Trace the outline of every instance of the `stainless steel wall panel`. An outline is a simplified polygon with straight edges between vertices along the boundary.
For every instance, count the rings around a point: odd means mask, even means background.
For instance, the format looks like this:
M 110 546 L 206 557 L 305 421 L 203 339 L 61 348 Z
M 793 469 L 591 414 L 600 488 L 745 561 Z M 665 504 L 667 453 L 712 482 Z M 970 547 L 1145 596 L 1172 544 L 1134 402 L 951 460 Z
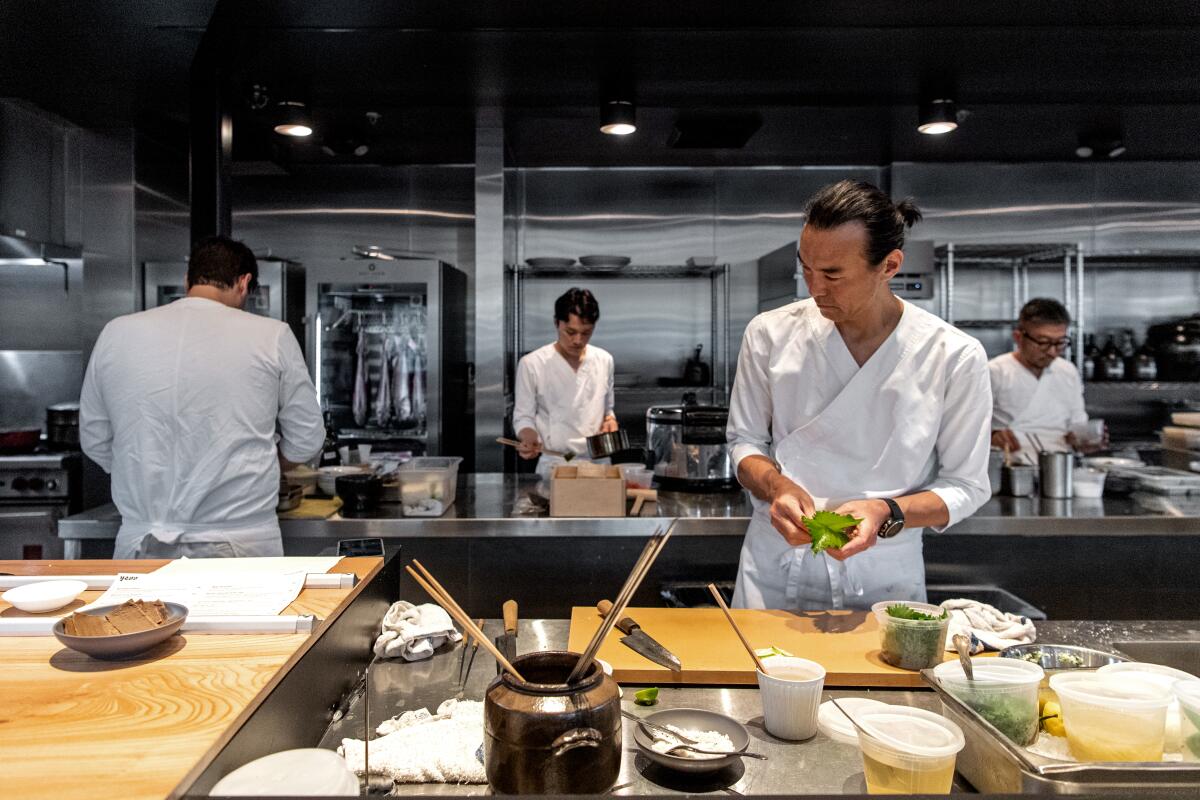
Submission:
M 76 402 L 79 397 L 85 366 L 82 353 L 77 350 L 0 350 L 0 429 L 45 427 L 47 405 L 64 402 Z
M 80 349 L 84 298 L 83 260 L 69 259 L 65 285 L 63 268 L 56 265 L 28 266 L 0 266 L 0 349 L 55 350 L 75 350 Z
M 474 331 L 475 466 L 478 471 L 497 471 L 501 470 L 503 455 L 493 440 L 503 434 L 506 414 L 505 379 L 505 206 L 504 132 L 502 119 L 496 110 L 484 110 L 477 118 L 475 147 L 476 157 L 473 189 L 475 222 L 474 251 L 475 280 Z
M 1115 252 L 1139 249 L 1200 249 L 1200 163 L 1182 162 L 1178 163 L 1116 163 L 1097 168 L 1093 199 L 1095 229 L 1089 252 Z

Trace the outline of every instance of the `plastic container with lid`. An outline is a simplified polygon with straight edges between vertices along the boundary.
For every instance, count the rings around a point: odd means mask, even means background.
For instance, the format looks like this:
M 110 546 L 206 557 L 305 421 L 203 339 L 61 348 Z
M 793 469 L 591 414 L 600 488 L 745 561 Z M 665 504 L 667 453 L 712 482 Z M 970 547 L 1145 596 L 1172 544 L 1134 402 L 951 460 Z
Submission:
M 1177 681 L 1173 688 L 1173 693 L 1181 711 L 1181 744 L 1180 751 L 1184 761 L 1193 762 L 1200 762 L 1200 681 Z
M 440 516 L 455 501 L 459 465 L 463 459 L 456 457 L 416 457 L 400 466 L 396 473 L 400 486 L 401 499 L 404 516 Z
M 1172 699 L 1171 691 L 1146 681 L 1129 680 L 1125 675 L 1082 672 L 1069 672 L 1051 676 L 1050 687 L 1058 696 L 1066 735 L 1072 753 L 1079 762 L 1159 762 L 1163 758 L 1167 711 Z
M 872 794 L 948 794 L 951 790 L 957 753 L 965 746 L 965 739 L 957 725 L 937 714 L 919 709 L 906 709 L 901 713 L 889 707 L 855 716 L 855 720 L 863 730 L 858 733 L 868 791 Z
M 945 659 L 945 646 L 949 617 L 940 606 L 916 602 L 890 600 L 875 603 L 872 607 L 880 628 L 882 660 L 890 665 L 910 670 L 919 670 L 934 667 Z M 911 620 L 891 616 L 887 611 L 888 606 L 903 605 L 913 610 L 937 618 L 932 620 Z
M 973 709 L 1016 744 L 1026 746 L 1036 739 L 1038 730 L 1038 690 L 1045 671 L 1039 665 L 1016 659 L 989 658 L 971 658 L 974 680 L 968 681 L 959 660 L 947 661 L 934 668 L 933 675 L 947 691 Z
M 1180 681 L 1193 682 L 1200 686 L 1200 678 L 1184 671 L 1158 664 L 1138 662 L 1124 662 L 1102 666 L 1096 671 L 1100 674 L 1119 674 L 1131 680 L 1143 680 L 1170 690 Z M 1179 753 L 1183 739 L 1183 714 L 1179 701 L 1172 698 L 1167 714 L 1164 744 L 1164 750 L 1169 753 Z
M 1074 494 L 1075 498 L 1099 498 L 1103 496 L 1103 491 L 1107 473 L 1103 470 L 1087 468 L 1075 469 L 1072 477 Z

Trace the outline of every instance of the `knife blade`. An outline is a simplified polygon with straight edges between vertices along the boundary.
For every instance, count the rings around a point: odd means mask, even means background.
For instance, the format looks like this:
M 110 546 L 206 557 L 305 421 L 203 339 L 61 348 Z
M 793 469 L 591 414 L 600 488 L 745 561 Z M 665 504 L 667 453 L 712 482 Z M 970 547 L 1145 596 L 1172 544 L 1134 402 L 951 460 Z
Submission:
M 517 656 L 518 612 L 518 605 L 515 600 L 509 599 L 503 603 L 502 612 L 504 627 L 504 634 L 494 639 L 496 646 L 510 663 L 514 662 Z M 501 667 L 497 664 L 498 672 Z
M 682 668 L 681 663 L 678 658 L 658 642 L 643 631 L 638 623 L 629 617 L 625 617 L 616 622 L 616 628 L 626 635 L 619 640 L 628 647 L 649 660 L 676 672 L 680 672 Z M 596 606 L 601 616 L 605 616 L 612 607 L 612 603 L 607 600 L 601 600 Z

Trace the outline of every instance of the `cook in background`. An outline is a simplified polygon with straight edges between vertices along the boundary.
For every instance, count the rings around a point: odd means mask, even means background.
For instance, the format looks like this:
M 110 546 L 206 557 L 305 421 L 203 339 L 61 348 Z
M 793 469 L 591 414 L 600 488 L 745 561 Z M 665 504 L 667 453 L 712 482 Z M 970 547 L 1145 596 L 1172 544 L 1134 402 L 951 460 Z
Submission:
M 571 288 L 555 301 L 554 315 L 557 337 L 555 341 L 529 353 L 520 359 L 517 370 L 512 426 L 521 444 L 518 452 L 524 460 L 536 458 L 543 448 L 579 454 L 585 453 L 587 436 L 618 430 L 614 413 L 613 358 L 608 352 L 589 343 L 600 315 L 598 302 L 588 289 Z
M 80 438 L 83 451 L 112 475 L 112 497 L 122 517 L 114 558 L 277 556 L 283 552 L 276 514 L 280 472 L 319 453 L 325 436 L 320 408 L 297 341 L 287 324 L 240 310 L 247 296 L 256 289 L 258 269 L 254 256 L 245 245 L 221 236 L 200 241 L 189 258 L 186 297 L 161 307 L 116 318 L 105 326 L 93 351 L 82 388 L 80 408 Z
M 734 601 L 738 607 L 794 609 L 865 608 L 882 599 L 925 601 L 922 528 L 944 529 L 972 513 L 991 495 L 987 473 L 990 394 L 985 353 L 979 342 L 929 313 L 892 295 L 888 282 L 902 267 L 905 230 L 921 218 L 910 199 L 895 205 L 880 189 L 863 182 L 843 181 L 823 188 L 808 202 L 806 223 L 799 238 L 798 259 L 811 297 L 755 317 L 744 334 L 731 400 L 727 434 L 739 480 L 753 495 L 754 512 L 743 544 Z M 804 521 L 818 510 L 830 510 L 862 519 L 845 546 L 814 555 Z
M 1037 464 L 1036 449 L 1028 434 L 1034 434 L 1046 450 L 1095 452 L 1107 447 L 1107 432 L 1097 420 L 1096 436 L 1086 435 L 1088 416 L 1084 405 L 1082 380 L 1075 365 L 1060 356 L 1068 344 L 1069 314 L 1062 304 L 1053 299 L 1036 298 L 1023 305 L 1013 335 L 1016 350 L 996 357 L 988 363 L 992 393 L 992 446 L 1001 448 L 1007 447 L 1018 463 Z

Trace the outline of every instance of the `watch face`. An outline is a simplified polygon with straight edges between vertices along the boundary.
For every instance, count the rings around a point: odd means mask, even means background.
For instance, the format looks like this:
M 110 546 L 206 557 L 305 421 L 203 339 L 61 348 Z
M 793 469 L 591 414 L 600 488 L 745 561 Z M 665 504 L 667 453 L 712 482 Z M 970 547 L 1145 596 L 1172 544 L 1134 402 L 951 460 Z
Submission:
M 904 524 L 901 520 L 890 519 L 885 522 L 877 536 L 880 538 L 889 538 L 898 534 L 902 529 Z

